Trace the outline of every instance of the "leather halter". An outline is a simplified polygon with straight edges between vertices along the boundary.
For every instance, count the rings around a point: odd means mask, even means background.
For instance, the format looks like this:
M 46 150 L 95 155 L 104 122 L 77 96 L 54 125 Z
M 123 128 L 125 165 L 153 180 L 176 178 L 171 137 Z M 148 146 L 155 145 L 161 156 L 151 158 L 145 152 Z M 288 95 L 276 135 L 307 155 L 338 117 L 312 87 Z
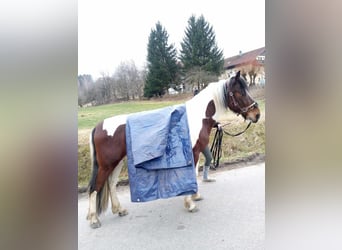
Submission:
M 239 114 L 246 113 L 256 105 L 256 102 L 254 102 L 248 106 L 246 107 L 241 108 L 237 101 L 235 99 L 233 92 L 229 92 L 229 95 L 232 99 L 234 106 L 238 107 L 239 108 L 241 112 L 239 112 Z
M 229 86 L 229 84 L 226 86 L 224 86 L 224 96 L 226 107 L 230 108 L 229 107 L 229 100 L 227 100 L 226 96 L 228 91 L 228 96 L 232 99 L 233 105 L 239 109 L 241 111 L 236 113 L 238 113 L 238 115 L 245 113 L 246 113 L 257 105 L 258 104 L 254 101 L 253 103 L 246 107 L 240 107 L 240 106 L 236 100 L 234 95 L 233 91 L 228 90 Z

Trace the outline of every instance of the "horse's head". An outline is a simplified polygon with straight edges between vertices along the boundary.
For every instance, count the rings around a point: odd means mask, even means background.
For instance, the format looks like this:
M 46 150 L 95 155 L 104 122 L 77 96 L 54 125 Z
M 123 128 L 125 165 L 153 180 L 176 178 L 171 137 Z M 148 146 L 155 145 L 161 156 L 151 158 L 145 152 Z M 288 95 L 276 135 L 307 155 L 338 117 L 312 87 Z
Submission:
M 257 102 L 253 100 L 253 99 L 249 94 L 247 85 L 244 79 L 240 75 L 240 70 L 234 77 L 230 78 L 229 82 L 226 83 L 225 88 L 225 96 L 227 103 L 228 108 L 239 115 L 240 114 L 246 119 L 256 123 L 260 117 L 260 111 Z

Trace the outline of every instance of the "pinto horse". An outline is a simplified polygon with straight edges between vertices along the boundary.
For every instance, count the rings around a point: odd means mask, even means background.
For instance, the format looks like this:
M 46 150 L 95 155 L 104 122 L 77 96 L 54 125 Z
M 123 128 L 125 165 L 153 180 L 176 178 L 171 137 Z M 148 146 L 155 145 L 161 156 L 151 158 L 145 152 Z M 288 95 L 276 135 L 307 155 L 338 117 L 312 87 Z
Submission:
M 120 217 L 128 214 L 127 210 L 121 206 L 116 193 L 116 186 L 123 164 L 123 159 L 126 155 L 126 135 L 125 128 L 127 115 L 120 115 L 106 119 L 98 124 L 92 131 L 90 138 L 90 150 L 92 158 L 93 171 L 89 186 L 89 208 L 87 218 L 90 222 L 91 228 L 96 228 L 101 226 L 98 216 L 108 207 L 108 201 L 110 195 L 113 214 L 118 213 Z M 242 115 L 244 119 L 256 123 L 260 116 L 260 111 L 257 104 L 249 94 L 247 85 L 244 79 L 240 77 L 240 71 L 234 76 L 227 81 L 223 80 L 210 84 L 198 94 L 185 103 L 187 112 L 190 135 L 195 166 L 198 166 L 199 153 L 209 144 L 209 136 L 212 128 L 216 122 L 229 109 L 238 115 Z M 198 191 L 196 194 L 184 196 L 184 206 L 189 212 L 193 212 L 197 211 L 195 202 L 202 199 Z

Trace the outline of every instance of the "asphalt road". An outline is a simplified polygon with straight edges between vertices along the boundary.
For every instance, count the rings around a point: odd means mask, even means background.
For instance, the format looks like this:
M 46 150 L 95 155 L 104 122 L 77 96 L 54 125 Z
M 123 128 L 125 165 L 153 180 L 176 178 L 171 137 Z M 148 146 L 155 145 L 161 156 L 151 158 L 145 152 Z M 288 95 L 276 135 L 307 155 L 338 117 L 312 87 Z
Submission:
M 91 229 L 86 218 L 88 206 L 88 199 L 86 195 L 80 196 L 78 203 L 78 249 L 89 249 L 93 250 L 108 249 L 170 249 L 174 250 L 179 249 L 183 250 L 188 249 L 251 249 L 256 250 L 265 248 L 264 240 L 265 231 L 265 163 L 227 171 L 211 171 L 211 176 L 217 180 L 213 183 L 203 183 L 199 180 L 199 191 L 205 199 L 196 203 L 200 210 L 196 213 L 188 213 L 183 206 L 183 197 L 178 197 L 143 203 L 131 203 L 129 187 L 119 187 L 118 196 L 122 206 L 128 210 L 129 214 L 123 218 L 112 214 L 110 208 L 100 216 L 102 227 L 95 229 Z

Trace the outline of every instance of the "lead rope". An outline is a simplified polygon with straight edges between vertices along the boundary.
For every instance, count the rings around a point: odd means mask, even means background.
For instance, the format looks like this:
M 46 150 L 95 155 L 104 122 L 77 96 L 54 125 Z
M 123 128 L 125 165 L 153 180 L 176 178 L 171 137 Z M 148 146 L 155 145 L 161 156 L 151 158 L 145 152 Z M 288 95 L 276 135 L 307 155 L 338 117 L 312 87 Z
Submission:
M 222 143 L 222 139 L 223 135 L 222 127 L 218 126 L 216 131 L 213 142 L 212 141 L 211 151 L 213 159 L 213 167 L 211 168 L 215 169 L 219 166 L 219 162 L 222 154 L 222 146 L 221 148 Z
M 234 134 L 232 134 L 222 129 L 225 126 L 229 124 L 226 124 L 222 126 L 218 126 L 212 144 L 210 151 L 211 151 L 213 159 L 213 167 L 211 167 L 215 170 L 219 165 L 219 162 L 222 155 L 222 144 L 223 132 L 228 135 L 233 137 L 238 136 L 242 134 L 250 127 L 251 123 L 250 121 L 246 128 L 242 131 L 238 133 Z

